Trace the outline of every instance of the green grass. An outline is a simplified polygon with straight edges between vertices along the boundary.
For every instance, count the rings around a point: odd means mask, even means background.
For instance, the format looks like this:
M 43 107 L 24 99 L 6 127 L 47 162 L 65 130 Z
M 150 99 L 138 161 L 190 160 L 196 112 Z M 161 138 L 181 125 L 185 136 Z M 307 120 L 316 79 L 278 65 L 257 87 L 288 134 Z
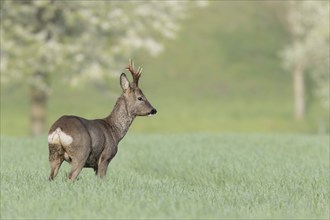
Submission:
M 88 219 L 123 218 L 127 219 L 146 218 L 254 218 L 303 218 L 312 219 L 329 218 L 329 136 L 301 135 L 221 134 L 202 133 L 175 135 L 153 134 L 146 135 L 129 133 L 120 144 L 118 153 L 110 165 L 106 179 L 98 180 L 91 169 L 83 169 L 77 182 L 70 183 L 65 180 L 70 165 L 64 164 L 54 182 L 47 182 L 49 172 L 48 151 L 45 136 L 37 138 L 19 138 L 1 137 L 1 219 L 27 218 L 32 219 Z

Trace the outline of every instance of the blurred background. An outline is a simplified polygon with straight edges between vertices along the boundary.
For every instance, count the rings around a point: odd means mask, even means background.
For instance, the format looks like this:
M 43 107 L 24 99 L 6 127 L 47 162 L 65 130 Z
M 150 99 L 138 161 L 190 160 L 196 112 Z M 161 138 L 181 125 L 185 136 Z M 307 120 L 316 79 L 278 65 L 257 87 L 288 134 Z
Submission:
M 197 132 L 249 132 L 272 133 L 329 133 L 329 1 L 149 1 L 65 1 L 47 0 L 37 1 L 12 1 L 1 1 L 1 135 L 15 136 L 38 135 L 46 133 L 51 124 L 62 115 L 77 115 L 87 118 L 103 118 L 110 114 L 117 98 L 121 93 L 118 76 L 124 71 L 130 57 L 143 68 L 140 86 L 149 100 L 158 109 L 158 114 L 151 118 L 137 118 L 130 132 L 178 133 Z

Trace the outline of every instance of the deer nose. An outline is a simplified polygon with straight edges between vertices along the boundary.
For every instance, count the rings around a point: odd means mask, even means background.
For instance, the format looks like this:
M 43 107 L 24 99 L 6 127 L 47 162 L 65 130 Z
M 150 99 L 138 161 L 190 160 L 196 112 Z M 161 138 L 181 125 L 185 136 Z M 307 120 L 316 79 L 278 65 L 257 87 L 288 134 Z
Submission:
M 157 113 L 157 110 L 156 109 L 152 109 L 150 113 L 151 114 L 153 115 Z

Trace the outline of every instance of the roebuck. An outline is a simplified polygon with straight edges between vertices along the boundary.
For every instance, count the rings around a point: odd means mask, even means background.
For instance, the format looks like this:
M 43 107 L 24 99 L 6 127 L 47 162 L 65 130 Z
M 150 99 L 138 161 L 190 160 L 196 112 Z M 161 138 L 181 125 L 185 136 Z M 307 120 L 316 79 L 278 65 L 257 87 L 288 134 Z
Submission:
M 97 176 L 103 178 L 106 174 L 107 168 L 110 162 L 116 154 L 118 149 L 118 144 L 125 135 L 136 116 L 142 116 L 153 115 L 157 113 L 156 109 L 150 104 L 141 90 L 138 86 L 138 82 L 141 75 L 142 69 L 134 70 L 134 64 L 131 60 L 127 68 L 132 75 L 134 81 L 130 82 L 124 72 L 120 77 L 120 84 L 122 89 L 122 93 L 115 105 L 113 110 L 108 117 L 101 119 L 88 120 L 78 116 L 61 116 L 51 127 L 48 134 L 49 158 L 51 169 L 49 180 L 53 180 L 56 176 L 61 165 L 64 160 L 71 164 L 71 170 L 68 176 L 69 180 L 75 180 L 79 174 L 83 167 L 93 168 Z

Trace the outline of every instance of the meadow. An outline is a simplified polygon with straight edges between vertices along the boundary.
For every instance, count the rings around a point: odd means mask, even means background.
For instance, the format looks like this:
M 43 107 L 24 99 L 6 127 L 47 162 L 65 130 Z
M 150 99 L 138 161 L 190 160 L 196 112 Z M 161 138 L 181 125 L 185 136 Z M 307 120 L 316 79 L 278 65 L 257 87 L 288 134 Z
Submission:
M 329 136 L 307 135 L 221 134 L 203 133 L 177 134 L 145 134 L 129 133 L 120 144 L 118 154 L 110 164 L 107 177 L 103 180 L 99 180 L 90 169 L 83 169 L 77 181 L 73 183 L 65 181 L 70 166 L 64 162 L 55 181 L 48 182 L 49 169 L 46 136 L 31 138 L 1 137 L 1 219 L 139 219 L 172 218 L 189 219 L 252 218 L 273 219 L 277 218 L 324 219 L 329 217 Z
M 157 57 L 151 57 L 141 50 L 131 56 L 137 65 L 141 65 L 144 69 L 139 85 L 148 99 L 158 111 L 155 118 L 137 118 L 120 144 L 118 153 L 109 166 L 107 178 L 99 180 L 91 169 L 83 169 L 75 183 L 65 180 L 70 168 L 67 162 L 63 164 L 55 181 L 48 182 L 49 171 L 47 139 L 46 134 L 39 137 L 27 137 L 29 130 L 29 87 L 27 78 L 1 85 L 1 131 L 1 174 L 0 219 L 212 219 L 231 218 L 258 219 L 329 219 L 329 110 L 322 107 L 313 93 L 313 82 L 306 76 L 306 116 L 302 121 L 294 120 L 292 75 L 284 70 L 280 52 L 290 42 L 290 38 L 274 9 L 282 4 L 271 1 L 210 1 L 210 6 L 202 10 L 196 9 L 185 19 L 175 40 L 164 42 L 165 51 Z M 66 114 L 78 115 L 89 119 L 106 117 L 111 111 L 121 91 L 118 78 L 110 78 L 101 82 L 92 82 L 76 87 L 70 87 L 64 73 L 54 73 L 49 79 L 51 84 L 47 112 L 47 128 L 60 116 Z

